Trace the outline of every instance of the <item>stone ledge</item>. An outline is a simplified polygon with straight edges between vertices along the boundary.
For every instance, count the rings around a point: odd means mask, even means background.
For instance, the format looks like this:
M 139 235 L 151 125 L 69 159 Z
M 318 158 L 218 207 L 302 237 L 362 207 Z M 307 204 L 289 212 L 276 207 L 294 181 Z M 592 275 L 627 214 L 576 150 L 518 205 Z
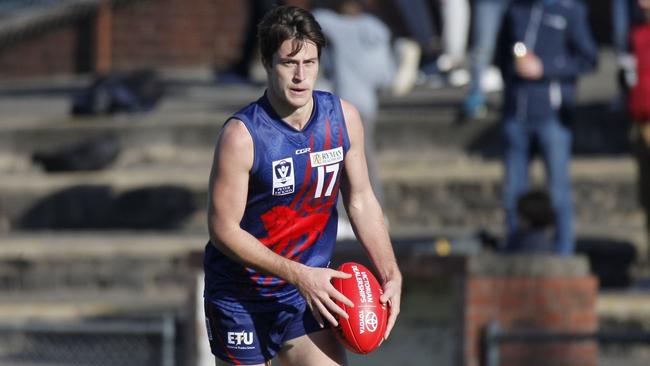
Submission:
M 0 319 L 4 324 L 8 322 L 17 323 L 36 320 L 58 321 L 75 320 L 86 318 L 143 314 L 149 315 L 176 312 L 180 316 L 183 311 L 187 311 L 186 305 L 190 297 L 190 287 L 185 288 L 178 287 L 174 288 L 167 288 L 162 291 L 137 292 L 122 290 L 100 291 L 81 291 L 73 292 L 65 289 L 54 292 L 48 292 L 12 294 L 3 294 L 0 303 Z
M 155 233 L 120 231 L 64 232 L 54 233 L 49 232 L 11 235 L 0 238 L 0 260 L 10 260 L 14 259 L 27 260 L 60 260 L 68 258 L 84 259 L 122 257 L 134 257 L 167 258 L 183 256 L 190 250 L 203 250 L 207 242 L 207 233 L 191 233 L 183 232 Z
M 468 261 L 468 274 L 472 276 L 504 277 L 549 278 L 559 277 L 568 278 L 589 276 L 590 272 L 589 264 L 587 258 L 582 256 L 566 257 L 561 257 L 549 255 L 496 255 L 490 254 L 470 257 Z
M 613 323 L 635 323 L 639 325 L 644 329 L 650 329 L 650 292 L 613 291 L 608 292 L 603 292 L 599 295 L 596 307 L 599 316 L 604 322 Z
M 407 240 L 398 238 L 393 241 L 395 253 L 404 275 L 419 278 L 441 276 L 456 276 L 467 277 L 471 276 L 492 277 L 549 278 L 573 278 L 590 276 L 591 272 L 587 258 L 583 256 L 562 257 L 550 255 L 501 255 L 488 252 L 484 252 L 469 256 L 457 255 L 442 256 L 436 255 L 434 249 L 434 239 L 424 238 Z M 338 264 L 349 261 L 357 261 L 366 265 L 370 265 L 360 244 L 354 240 L 340 241 L 336 246 L 333 262 Z

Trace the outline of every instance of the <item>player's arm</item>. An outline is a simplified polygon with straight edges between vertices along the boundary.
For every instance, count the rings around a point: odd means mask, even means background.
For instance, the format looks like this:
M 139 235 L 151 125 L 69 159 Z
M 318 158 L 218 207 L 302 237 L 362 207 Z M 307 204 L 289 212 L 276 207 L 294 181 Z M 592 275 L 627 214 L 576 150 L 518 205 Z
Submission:
M 248 130 L 240 120 L 230 120 L 224 128 L 217 144 L 209 184 L 208 225 L 211 241 L 221 252 L 246 266 L 284 279 L 298 288 L 319 321 L 323 325 L 321 315 L 333 324 L 337 325 L 333 313 L 347 318 L 347 314 L 331 299 L 337 299 L 351 306 L 352 302 L 335 289 L 329 281 L 334 277 L 349 278 L 349 274 L 325 268 L 313 268 L 280 256 L 268 248 L 253 236 L 240 227 L 246 204 L 248 191 L 249 175 L 254 160 L 253 142 Z
M 390 306 L 390 312 L 385 337 L 386 339 L 395 323 L 400 310 L 400 302 L 402 279 L 386 227 L 382 210 L 370 184 L 364 148 L 364 140 L 362 122 L 359 114 L 355 107 L 345 101 L 342 101 L 343 111 L 350 141 L 350 147 L 345 158 L 345 173 L 343 177 L 342 188 L 343 200 L 354 230 L 357 236 L 375 267 L 383 287 L 384 293 L 381 298 L 382 303 L 388 302 Z

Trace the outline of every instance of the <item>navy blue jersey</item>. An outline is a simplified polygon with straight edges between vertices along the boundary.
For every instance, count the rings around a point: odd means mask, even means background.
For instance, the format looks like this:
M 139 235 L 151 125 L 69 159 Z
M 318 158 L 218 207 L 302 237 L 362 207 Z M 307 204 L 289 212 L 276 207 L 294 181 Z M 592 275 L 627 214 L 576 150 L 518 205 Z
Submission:
M 313 267 L 327 267 L 336 241 L 338 215 L 336 205 L 341 177 L 344 171 L 344 158 L 349 148 L 349 141 L 339 98 L 329 93 L 313 91 L 314 106 L 312 115 L 303 130 L 298 131 L 283 121 L 274 111 L 265 95 L 238 112 L 232 118 L 242 121 L 252 137 L 254 148 L 254 160 L 250 174 L 246 207 L 240 226 L 277 254 Z M 261 273 L 228 258 L 209 242 L 205 251 L 204 265 L 206 280 L 205 296 L 209 300 L 234 310 L 245 308 L 249 311 L 258 307 L 269 309 L 273 304 L 292 303 L 299 297 L 296 288 L 277 277 Z

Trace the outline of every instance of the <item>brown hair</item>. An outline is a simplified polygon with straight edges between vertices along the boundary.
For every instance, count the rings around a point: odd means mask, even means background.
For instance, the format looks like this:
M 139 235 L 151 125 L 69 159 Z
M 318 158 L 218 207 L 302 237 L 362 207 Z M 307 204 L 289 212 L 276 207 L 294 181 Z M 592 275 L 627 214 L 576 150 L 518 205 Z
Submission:
M 544 190 L 531 190 L 519 196 L 516 206 L 517 212 L 522 223 L 533 229 L 545 229 L 554 226 L 555 214 L 550 197 Z
M 279 6 L 268 12 L 263 18 L 258 25 L 258 38 L 260 46 L 260 50 L 263 64 L 267 66 L 271 65 L 273 56 L 280 47 L 283 42 L 290 39 L 294 40 L 291 56 L 297 54 L 301 49 L 305 41 L 312 41 L 317 47 L 319 59 L 321 54 L 321 48 L 326 45 L 326 41 L 320 26 L 311 13 L 301 8 L 294 6 Z

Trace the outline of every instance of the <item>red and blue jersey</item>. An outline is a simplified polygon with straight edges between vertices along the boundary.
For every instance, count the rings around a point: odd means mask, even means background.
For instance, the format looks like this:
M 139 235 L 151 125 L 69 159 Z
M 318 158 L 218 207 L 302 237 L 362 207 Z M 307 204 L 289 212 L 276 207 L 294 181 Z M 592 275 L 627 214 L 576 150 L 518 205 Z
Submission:
M 336 206 L 341 178 L 344 171 L 344 158 L 349 148 L 349 141 L 339 98 L 330 93 L 313 91 L 314 108 L 310 119 L 303 130 L 298 131 L 283 121 L 274 111 L 265 95 L 236 113 L 232 118 L 242 121 L 252 137 L 254 148 L 254 159 L 249 180 L 247 202 L 240 226 L 277 254 L 313 267 L 326 267 L 329 263 L 336 239 L 338 216 Z M 249 311 L 259 305 L 267 309 L 273 304 L 291 303 L 300 296 L 296 288 L 280 278 L 259 272 L 227 257 L 209 242 L 204 257 L 205 281 L 205 297 L 209 300 L 234 310 L 245 308 Z

